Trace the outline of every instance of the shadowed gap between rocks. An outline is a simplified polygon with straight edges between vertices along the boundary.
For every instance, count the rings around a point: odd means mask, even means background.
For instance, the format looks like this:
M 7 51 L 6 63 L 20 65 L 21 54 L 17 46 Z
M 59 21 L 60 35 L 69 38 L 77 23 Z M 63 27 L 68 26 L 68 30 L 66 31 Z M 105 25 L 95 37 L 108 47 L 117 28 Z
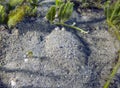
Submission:
M 115 81 L 111 83 L 109 88 L 119 88 L 120 86 L 120 75 L 118 74 L 116 74 L 115 79 L 112 80 Z M 118 85 L 119 83 L 119 87 Z
M 40 75 L 40 76 L 53 78 L 54 77 L 58 79 L 61 79 L 59 78 L 63 77 L 67 75 L 54 75 L 54 73 L 45 74 L 44 72 L 35 71 L 35 72 L 29 70 L 19 69 L 8 69 L 4 67 L 0 67 L 0 72 L 4 72 L 3 71 L 7 73 L 15 73 L 13 72 L 17 73 L 21 72 L 22 73 L 32 75 L 36 75 L 34 76 Z M 71 76 L 71 75 L 70 74 L 70 76 Z
M 52 25 L 46 21 L 42 18 L 38 18 L 36 17 L 32 19 L 28 18 L 26 18 L 21 22 L 18 24 L 17 23 L 17 27 L 16 25 L 17 29 L 19 29 L 20 36 L 21 35 L 25 34 L 29 31 L 39 31 L 37 32 L 46 33 L 44 34 L 49 33 L 54 29 L 55 25 Z M 48 28 L 49 28 L 49 29 L 48 30 Z
M 0 88 L 8 88 L 8 86 L 2 82 L 1 77 L 0 79 Z
M 88 57 L 90 56 L 91 52 L 90 47 L 89 49 L 89 44 L 81 37 L 78 35 L 77 36 L 77 31 L 74 30 L 74 34 L 78 37 L 79 41 L 81 41 L 81 44 L 82 42 L 84 46 L 83 51 L 85 54 L 85 59 L 86 57 L 85 64 L 86 65 L 88 65 Z
M 33 18 L 29 19 L 31 18 L 26 18 L 16 26 L 19 30 L 21 35 L 22 34 L 24 33 L 25 35 L 27 31 L 36 31 L 34 30 L 45 33 L 49 33 L 54 29 L 56 25 L 52 25 L 48 22 L 44 20 L 42 19 L 44 18 L 39 18 L 35 17 L 32 19 Z M 87 21 L 83 22 L 85 21 L 78 22 L 76 21 L 75 17 L 74 19 L 71 19 L 67 22 L 66 23 L 70 24 L 72 22 L 76 22 L 76 24 L 82 25 L 93 24 L 100 22 L 105 21 L 105 17 L 101 17 L 103 18 L 95 18 L 91 20 Z
M 101 17 L 103 18 L 95 18 L 91 20 L 87 21 L 85 21 L 77 22 L 75 18 L 70 20 L 73 20 L 71 22 L 76 22 L 76 24 L 82 25 L 91 24 L 95 24 L 96 23 L 105 21 L 106 17 Z M 69 22 L 71 21 L 67 21 Z

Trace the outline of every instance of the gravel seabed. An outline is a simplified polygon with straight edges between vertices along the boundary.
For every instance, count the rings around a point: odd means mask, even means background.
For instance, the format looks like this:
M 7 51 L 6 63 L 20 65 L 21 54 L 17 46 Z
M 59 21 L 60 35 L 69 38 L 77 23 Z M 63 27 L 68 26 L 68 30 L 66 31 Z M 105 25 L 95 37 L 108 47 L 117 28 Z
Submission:
M 54 25 L 50 25 L 45 19 L 44 17 L 47 10 L 51 4 L 44 5 L 43 3 L 43 7 L 38 7 L 38 13 L 40 16 L 29 18 L 25 18 L 22 22 L 17 25 L 17 28 L 12 29 L 12 33 L 8 33 L 10 32 L 3 26 L 5 25 L 0 25 L 0 82 L 0 88 L 102 88 L 108 76 L 109 75 L 114 64 L 117 56 L 117 52 L 120 46 L 118 41 L 108 32 L 108 28 L 105 22 L 105 18 L 102 10 L 94 10 L 88 9 L 90 10 L 85 11 L 81 14 L 74 10 L 71 18 L 68 24 L 73 24 L 71 23 L 76 22 L 76 26 L 77 26 L 90 32 L 87 34 L 83 34 L 73 29 L 65 28 L 66 29 L 60 28 Z M 111 83 L 110 88 L 120 88 L 120 72 L 119 70 Z M 33 55 L 31 57 L 27 54 L 32 51 Z

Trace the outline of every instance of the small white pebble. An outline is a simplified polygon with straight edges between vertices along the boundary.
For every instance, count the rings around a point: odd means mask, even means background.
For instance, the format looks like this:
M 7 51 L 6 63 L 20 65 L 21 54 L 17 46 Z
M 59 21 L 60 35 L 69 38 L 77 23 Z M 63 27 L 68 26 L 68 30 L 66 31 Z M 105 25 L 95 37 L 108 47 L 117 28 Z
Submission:
M 24 62 L 28 62 L 28 59 L 24 59 Z
M 11 83 L 10 81 L 12 87 L 16 86 L 16 81 L 12 80 L 11 79 Z
M 23 37 L 25 35 L 23 32 Z
M 85 69 L 84 66 L 81 66 L 82 69 Z
M 66 30 L 63 26 L 61 30 L 64 31 Z
M 13 35 L 19 36 L 17 35 L 19 35 L 19 31 L 20 30 L 16 29 L 13 31 Z
M 43 20 L 48 21 L 46 17 L 46 15 L 43 19 Z
M 56 14 L 55 17 L 56 19 L 58 16 L 58 14 Z
M 24 55 L 22 56 L 25 58 L 28 56 Z
M 88 76 L 85 77 L 88 78 Z
M 55 30 L 60 30 L 60 28 L 58 27 L 56 27 Z
M 77 23 L 73 22 L 72 26 L 75 26 L 76 24 Z
M 87 16 L 82 16 L 82 19 L 86 21 L 90 20 L 89 19 L 89 17 Z
M 57 83 L 57 87 L 60 87 L 59 83 L 58 85 Z

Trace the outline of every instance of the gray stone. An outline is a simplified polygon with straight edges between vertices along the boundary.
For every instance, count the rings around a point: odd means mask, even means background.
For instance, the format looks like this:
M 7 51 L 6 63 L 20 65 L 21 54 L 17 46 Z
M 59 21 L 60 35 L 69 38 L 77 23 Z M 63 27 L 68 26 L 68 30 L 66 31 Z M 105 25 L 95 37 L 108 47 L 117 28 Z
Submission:
M 84 13 L 80 14 L 74 10 L 74 11 L 68 24 L 75 22 L 77 26 L 85 30 L 89 30 L 89 34 L 82 34 L 78 31 L 73 30 L 67 27 L 66 30 L 54 30 L 54 26 L 48 23 L 44 18 L 46 13 L 48 9 L 53 3 L 45 3 L 42 8 L 39 6 L 37 14 L 41 14 L 35 18 L 26 18 L 20 23 L 17 26 L 18 29 L 13 29 L 11 33 L 8 32 L 11 30 L 6 30 L 6 28 L 0 27 L 0 79 L 1 77 L 0 83 L 0 87 L 3 86 L 6 88 L 10 88 L 14 87 L 19 88 L 71 88 L 102 88 L 107 78 L 110 73 L 114 63 L 115 63 L 116 53 L 120 47 L 119 43 L 106 29 L 108 28 L 106 25 L 103 13 L 103 11 L 95 10 L 90 10 L 89 13 L 83 10 Z M 115 77 L 111 83 L 111 88 L 120 88 L 119 82 L 120 84 L 119 75 L 120 71 L 118 71 Z M 33 55 L 29 55 L 29 51 L 33 53 Z M 50 0 L 44 0 L 48 2 Z

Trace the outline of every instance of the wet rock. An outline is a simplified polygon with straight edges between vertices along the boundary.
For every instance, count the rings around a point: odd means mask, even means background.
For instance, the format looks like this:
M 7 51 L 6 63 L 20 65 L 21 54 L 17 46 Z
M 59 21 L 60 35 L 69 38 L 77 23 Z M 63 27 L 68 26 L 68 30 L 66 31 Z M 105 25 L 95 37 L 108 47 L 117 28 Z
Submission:
M 79 68 L 76 66 L 79 65 L 77 66 L 82 65 L 80 66 L 84 65 L 85 61 L 85 56 L 83 51 L 83 47 L 82 43 L 79 42 L 77 37 L 69 32 L 62 30 L 55 30 L 53 31 L 52 32 L 52 33 L 46 37 L 45 44 L 45 49 L 48 56 L 49 57 L 53 59 L 54 62 L 55 60 L 54 64 L 55 62 L 58 66 L 60 65 L 64 67 L 66 67 L 67 65 L 68 69 L 72 69 L 70 70 L 71 72 L 73 68 L 74 70 Z
M 113 63 L 115 62 L 117 55 L 116 53 L 118 52 L 119 48 L 117 50 L 116 47 L 113 41 L 116 41 L 115 38 L 112 37 L 108 31 L 104 30 L 97 30 L 93 32 L 85 36 L 88 36 L 85 39 L 86 42 L 88 42 L 90 50 L 91 50 L 91 53 L 88 59 L 88 64 L 91 68 L 92 66 L 95 72 L 96 71 L 98 74 L 99 72 L 99 77 L 97 78 L 101 79 L 99 81 L 102 87 L 104 85 L 105 81 L 111 72 L 112 66 L 113 68 Z
M 89 82 L 92 73 L 91 68 L 87 67 L 84 63 L 85 61 L 84 52 L 82 52 L 82 47 L 83 47 L 82 43 L 80 43 L 75 35 L 71 33 L 64 30 L 53 30 L 50 34 L 45 37 L 42 41 L 39 38 L 40 35 L 38 31 L 34 31 L 34 32 L 29 31 L 24 35 L 19 35 L 19 37 L 15 37 L 17 36 L 13 34 L 10 34 L 8 39 L 6 40 L 5 40 L 8 45 L 5 57 L 4 58 L 6 62 L 0 69 L 1 73 L 1 74 L 5 74 L 2 80 L 5 84 L 7 84 L 9 88 L 14 87 L 21 88 L 27 87 L 31 88 L 35 87 L 55 87 L 76 88 L 81 88 L 85 87 L 85 84 Z M 33 57 L 28 57 L 24 56 L 30 49 L 33 53 Z
M 117 52 L 119 48 L 118 42 L 115 42 L 115 40 L 109 33 L 106 29 L 107 27 L 105 23 L 103 12 L 104 11 L 94 10 L 90 10 L 89 13 L 84 11 L 83 15 L 78 13 L 79 12 L 74 11 L 69 22 L 70 24 L 76 22 L 77 26 L 86 30 L 89 30 L 89 34 L 82 34 L 78 31 L 73 30 L 68 28 L 69 31 L 63 30 L 54 30 L 54 26 L 50 25 L 44 18 L 46 12 L 49 7 L 52 3 L 51 4 L 47 3 L 47 5 L 43 3 L 43 7 L 39 7 L 38 9 L 41 15 L 35 18 L 25 18 L 22 22 L 18 24 L 16 29 L 11 31 L 11 35 L 7 30 L 6 32 L 6 28 L 0 32 L 0 68 L 1 83 L 6 84 L 9 88 L 13 87 L 20 88 L 37 88 L 39 87 L 46 88 L 50 87 L 51 88 L 102 88 L 108 75 L 113 65 L 114 61 L 116 57 L 116 52 Z M 119 70 L 118 73 L 114 80 L 111 82 L 116 85 L 110 86 L 113 87 L 117 87 L 119 88 L 119 72 L 120 74 Z M 29 52 L 32 52 L 32 55 L 28 55 Z M 116 49 L 115 45 L 117 45 L 118 46 Z M 50 0 L 45 0 L 48 1 Z

